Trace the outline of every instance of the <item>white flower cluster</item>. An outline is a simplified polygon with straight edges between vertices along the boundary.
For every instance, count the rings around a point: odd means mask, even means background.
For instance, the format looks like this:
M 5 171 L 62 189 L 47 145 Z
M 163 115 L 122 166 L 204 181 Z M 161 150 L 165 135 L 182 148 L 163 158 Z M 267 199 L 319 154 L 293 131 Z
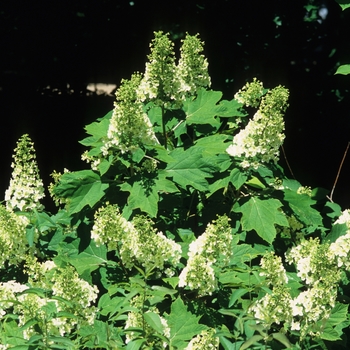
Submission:
M 350 229 L 350 210 L 348 209 L 347 209 L 343 211 L 342 212 L 341 214 L 335 222 L 334 224 L 346 224 L 349 229 Z
M 26 237 L 26 227 L 29 221 L 26 217 L 18 215 L 11 210 L 6 208 L 2 205 L 0 205 L 0 268 L 4 268 L 6 263 L 12 265 L 16 265 L 26 259 L 26 256 L 30 248 Z
M 269 163 L 270 161 L 277 162 L 279 158 L 279 149 L 283 142 L 285 137 L 284 133 L 284 124 L 283 115 L 287 106 L 288 94 L 288 90 L 281 86 L 277 86 L 262 97 L 260 105 L 258 110 L 253 117 L 253 119 L 248 122 L 247 126 L 234 136 L 233 142 L 226 150 L 228 154 L 234 157 L 244 157 L 241 163 L 242 168 L 247 168 L 251 167 L 255 169 L 264 163 Z M 253 101 L 255 100 L 260 93 L 253 96 Z M 257 103 L 250 101 L 249 103 L 255 106 Z M 259 82 L 256 81 L 251 84 L 257 85 Z M 241 100 L 246 101 L 247 97 Z M 251 90 L 247 89 L 248 93 Z
M 101 150 L 104 156 L 108 155 L 111 149 L 118 149 L 121 153 L 130 152 L 134 152 L 140 145 L 149 144 L 155 144 L 158 142 L 153 131 L 151 122 L 143 109 L 143 103 L 137 96 L 136 91 L 140 84 L 141 80 L 141 75 L 137 73 L 132 75 L 131 80 L 122 80 L 121 86 L 119 88 L 116 93 L 116 101 L 114 105 L 113 115 L 111 117 L 107 134 L 107 139 L 105 140 Z M 97 167 L 100 162 L 87 154 L 83 157 L 92 163 L 93 167 Z
M 130 328 L 141 328 L 143 331 L 143 336 L 147 341 L 147 345 L 153 348 L 158 349 L 166 349 L 167 343 L 163 341 L 163 343 L 160 338 L 154 337 L 155 330 L 149 325 L 145 322 L 143 316 L 141 312 L 144 312 L 144 307 L 143 296 L 137 295 L 130 301 L 130 305 L 139 311 L 129 311 L 125 326 L 125 330 L 128 330 Z M 162 333 L 161 335 L 167 338 L 170 338 L 170 329 L 166 319 L 160 316 L 160 320 L 162 325 Z M 139 332 L 132 331 L 128 331 L 126 335 L 126 344 L 135 338 L 139 336 Z M 159 315 L 159 310 L 154 306 L 150 306 L 146 312 L 153 312 Z
M 183 350 L 214 350 L 219 348 L 219 338 L 215 336 L 215 329 L 209 328 L 211 329 L 205 330 L 204 330 L 190 341 L 186 348 Z
M 33 256 L 32 258 L 28 258 L 26 271 L 29 275 L 29 279 L 26 286 L 15 281 L 9 281 L 4 283 L 0 283 L 0 319 L 6 318 L 9 313 L 17 316 L 19 327 L 26 325 L 22 330 L 24 339 L 28 339 L 38 332 L 39 326 L 44 337 L 51 336 L 63 336 L 72 332 L 78 324 L 83 325 L 84 323 L 93 324 L 97 310 L 92 305 L 96 301 L 98 293 L 97 287 L 89 285 L 87 282 L 79 278 L 78 274 L 72 266 L 67 266 L 63 268 L 57 267 L 53 261 L 47 261 L 39 264 Z M 30 292 L 25 292 L 31 288 L 35 288 Z
M 87 282 L 80 278 L 75 268 L 70 265 L 62 267 L 57 267 L 53 261 L 47 261 L 40 264 L 35 258 L 27 260 L 27 272 L 29 275 L 28 286 L 35 288 L 39 288 L 45 290 L 46 297 L 33 293 L 24 293 L 16 297 L 21 303 L 15 307 L 15 312 L 19 317 L 20 325 L 24 324 L 34 317 L 38 319 L 43 327 L 52 335 L 58 335 L 63 336 L 72 332 L 77 325 L 89 324 L 93 324 L 96 316 L 97 310 L 93 305 L 96 301 L 99 292 L 96 286 L 92 286 Z M 35 326 L 26 329 L 26 336 L 28 337 L 36 333 Z M 52 314 L 47 314 L 48 310 L 52 310 Z M 52 309 L 47 306 L 52 304 Z
M 247 84 L 235 94 L 234 98 L 239 102 L 248 107 L 252 107 L 256 108 L 260 105 L 261 98 L 264 94 L 265 91 L 262 82 L 259 81 L 255 78 L 254 77 L 253 82 L 249 83 L 245 83 Z
M 183 269 L 179 276 L 179 287 L 187 287 L 192 290 L 198 290 L 199 295 L 211 295 L 217 288 L 217 282 L 214 269 L 215 266 L 224 266 L 229 263 L 232 252 L 231 246 L 232 238 L 232 230 L 229 224 L 229 220 L 226 216 L 222 216 L 212 223 L 208 225 L 204 233 L 194 241 L 190 243 L 188 255 L 188 259 L 186 267 Z
M 306 287 L 297 296 L 291 295 L 291 291 L 287 284 L 288 280 L 280 257 L 275 256 L 274 253 L 268 253 L 262 258 L 261 263 L 262 270 L 261 275 L 266 276 L 267 284 L 272 286 L 272 292 L 257 300 L 251 309 L 257 319 L 269 326 L 273 323 L 279 324 L 284 323 L 284 327 L 299 331 L 302 338 L 309 334 L 313 336 L 318 335 L 322 331 L 319 327 L 320 321 L 326 321 L 329 317 L 332 309 L 335 305 L 337 294 L 337 285 L 340 279 L 340 271 L 334 262 L 334 258 L 329 253 L 329 244 L 320 244 L 318 239 L 303 240 L 298 246 L 293 247 L 290 251 L 286 253 L 286 262 L 296 266 L 297 274 Z
M 197 92 L 199 88 L 203 87 L 205 88 L 211 86 L 211 80 L 208 71 L 208 61 L 202 53 L 203 51 L 203 42 L 199 41 L 198 35 L 194 36 L 191 36 L 187 34 L 185 39 L 182 41 L 182 45 L 180 49 L 180 58 L 176 70 L 176 75 L 180 82 L 179 93 L 182 94 L 181 99 L 184 99 L 188 95 L 193 95 Z
M 91 236 L 98 245 L 106 244 L 109 251 L 114 250 L 118 253 L 125 267 L 130 269 L 135 265 L 141 266 L 149 273 L 155 269 L 163 270 L 165 265 L 175 266 L 179 263 L 181 256 L 181 246 L 172 240 L 168 238 L 161 232 L 157 232 L 153 227 L 153 222 L 144 216 L 137 216 L 130 222 L 122 217 L 117 207 L 112 205 L 108 205 L 99 209 L 95 215 L 95 221 L 92 229 Z M 169 269 L 165 270 L 170 273 Z
M 117 91 L 115 105 L 109 126 L 107 136 L 101 149 L 103 156 L 107 156 L 114 150 L 118 150 L 122 153 L 133 152 L 141 145 L 158 143 L 150 120 L 144 110 L 144 104 L 150 101 L 164 108 L 168 108 L 174 105 L 179 107 L 187 96 L 193 95 L 202 87 L 210 86 L 210 78 L 208 72 L 208 62 L 201 53 L 203 49 L 203 43 L 195 36 L 187 35 L 182 44 L 180 57 L 178 65 L 175 64 L 174 44 L 169 39 L 168 35 L 161 32 L 155 32 L 155 37 L 151 43 L 151 52 L 148 56 L 149 60 L 146 64 L 144 77 L 139 73 L 133 74 L 130 80 L 122 80 L 121 85 Z M 96 170 L 101 160 L 100 158 L 85 152 L 81 158 L 91 164 L 92 168 Z
M 334 242 L 330 244 L 329 251 L 329 258 L 334 260 L 339 268 L 345 268 L 346 270 L 350 270 L 350 210 L 344 210 L 334 224 L 345 224 L 348 229 L 345 235 L 341 236 Z
M 177 66 L 175 60 L 174 45 L 169 38 L 169 34 L 164 34 L 160 31 L 155 33 L 155 37 L 150 45 L 151 49 L 150 55 L 148 56 L 149 62 L 146 63 L 145 74 L 137 91 L 140 101 L 151 100 L 156 104 L 163 106 L 170 107 L 173 102 L 178 108 L 184 99 L 188 96 L 194 95 L 201 87 L 205 88 L 210 86 L 211 82 L 208 72 L 208 64 L 207 60 L 202 53 L 203 51 L 203 44 L 196 35 L 192 36 L 188 34 L 182 41 L 182 45 L 180 49 L 180 58 Z
M 26 133 L 17 141 L 17 146 L 14 151 L 12 167 L 13 169 L 12 176 L 9 187 L 5 193 L 5 199 L 7 208 L 14 210 L 26 211 L 37 210 L 42 210 L 43 206 L 40 204 L 40 200 L 44 197 L 44 189 L 42 180 L 40 179 L 34 146 L 34 145 L 30 138 Z
M 262 258 L 260 263 L 262 270 L 260 273 L 261 276 L 265 276 L 268 283 L 268 285 L 273 285 L 271 286 L 288 283 L 288 278 L 285 271 L 282 261 L 281 257 L 277 256 L 272 252 L 270 252 L 266 254 L 263 259 Z

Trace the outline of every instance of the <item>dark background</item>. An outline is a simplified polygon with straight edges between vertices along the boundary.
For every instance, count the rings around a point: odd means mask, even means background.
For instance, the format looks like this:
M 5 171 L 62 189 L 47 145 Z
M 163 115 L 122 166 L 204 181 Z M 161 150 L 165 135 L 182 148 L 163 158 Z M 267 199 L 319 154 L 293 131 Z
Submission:
M 255 76 L 263 81 L 265 86 L 271 88 L 282 83 L 290 90 L 290 106 L 286 115 L 286 139 L 284 147 L 295 177 L 304 185 L 319 186 L 331 190 L 343 155 L 350 138 L 349 90 L 350 76 L 334 75 L 338 64 L 350 63 L 350 9 L 343 12 L 335 1 L 285 0 L 256 1 L 238 0 L 159 1 L 89 0 L 32 1 L 6 0 L 0 4 L 0 159 L 0 200 L 8 186 L 11 172 L 11 155 L 17 139 L 24 133 L 28 133 L 35 142 L 40 170 L 46 186 L 50 181 L 49 175 L 54 169 L 61 172 L 65 166 L 73 171 L 87 167 L 79 158 L 84 149 L 77 141 L 85 137 L 83 127 L 113 108 L 113 96 L 103 96 L 86 91 L 87 83 L 119 84 L 121 78 L 129 78 L 134 71 L 143 71 L 154 30 L 169 31 L 177 46 L 186 33 L 194 34 L 198 32 L 205 43 L 213 89 L 222 90 L 225 98 L 231 99 L 236 91 Z M 345 208 L 350 206 L 350 185 L 348 179 L 350 171 L 350 153 L 344 164 L 333 198 Z M 320 17 L 320 9 L 328 14 L 325 18 Z

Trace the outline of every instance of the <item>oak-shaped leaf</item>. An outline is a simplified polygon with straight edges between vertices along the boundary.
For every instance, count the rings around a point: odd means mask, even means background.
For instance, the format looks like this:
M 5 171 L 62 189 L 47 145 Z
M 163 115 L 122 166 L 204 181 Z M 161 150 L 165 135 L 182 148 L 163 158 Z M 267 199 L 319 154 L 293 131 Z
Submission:
M 247 231 L 254 230 L 264 240 L 271 244 L 274 240 L 276 236 L 276 231 L 275 224 L 282 226 L 289 226 L 287 219 L 279 209 L 283 205 L 280 201 L 272 198 L 268 199 L 260 199 L 256 197 L 251 197 L 250 199 L 239 207 L 234 209 L 235 212 L 241 212 L 242 214 L 241 222 L 243 230 Z

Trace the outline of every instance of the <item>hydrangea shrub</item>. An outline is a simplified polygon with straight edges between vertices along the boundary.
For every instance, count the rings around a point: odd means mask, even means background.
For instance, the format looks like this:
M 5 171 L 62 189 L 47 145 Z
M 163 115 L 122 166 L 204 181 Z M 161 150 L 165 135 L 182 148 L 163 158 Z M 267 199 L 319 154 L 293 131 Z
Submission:
M 44 191 L 35 159 L 34 147 L 27 134 L 20 139 L 15 150 L 12 179 L 5 195 L 5 203 L 0 205 L 1 274 L 0 289 L 0 349 L 243 349 L 313 349 L 337 349 L 339 344 L 346 344 L 346 329 L 350 324 L 348 314 L 348 276 L 350 244 L 350 214 L 328 199 L 320 189 L 312 189 L 288 178 L 278 163 L 280 148 L 285 138 L 284 114 L 288 105 L 289 90 L 281 86 L 266 89 L 259 80 L 253 79 L 227 101 L 221 92 L 212 90 L 208 62 L 204 54 L 204 44 L 198 37 L 187 34 L 181 41 L 178 56 L 168 33 L 156 32 L 152 41 L 144 73 L 137 72 L 119 85 L 113 110 L 85 127 L 88 136 L 80 142 L 87 148 L 81 158 L 89 164 L 85 170 L 53 172 L 49 192 L 57 206 L 57 213 L 47 212 L 41 203 Z

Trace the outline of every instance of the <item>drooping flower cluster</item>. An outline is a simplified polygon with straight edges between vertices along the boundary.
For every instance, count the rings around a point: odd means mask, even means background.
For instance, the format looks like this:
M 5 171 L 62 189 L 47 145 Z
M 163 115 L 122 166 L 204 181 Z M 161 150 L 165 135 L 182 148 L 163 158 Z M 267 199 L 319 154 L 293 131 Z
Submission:
M 138 311 L 133 311 L 129 312 L 125 325 L 125 329 L 134 328 L 139 328 L 143 330 L 143 336 L 147 341 L 147 345 L 155 349 L 166 349 L 167 343 L 163 341 L 158 337 L 154 336 L 155 331 L 149 324 L 145 322 L 142 314 L 145 308 L 144 303 L 143 296 L 137 295 L 130 301 L 130 306 L 135 308 Z M 170 329 L 166 319 L 160 316 L 160 319 L 162 327 L 162 333 L 161 335 L 167 338 L 170 338 Z M 132 331 L 128 331 L 126 335 L 126 343 L 128 343 L 133 339 L 138 336 L 139 336 L 139 332 Z M 159 310 L 154 306 L 150 306 L 145 313 L 150 312 L 155 313 L 159 315 Z
M 28 252 L 29 248 L 28 242 L 26 236 L 26 227 L 29 221 L 26 217 L 17 215 L 11 210 L 6 208 L 2 205 L 0 205 L 0 268 L 4 268 L 6 262 L 11 265 L 16 265 L 21 262 L 25 259 Z
M 34 209 L 39 211 L 43 209 L 43 205 L 40 204 L 40 200 L 44 197 L 44 189 L 42 180 L 40 179 L 34 146 L 34 145 L 30 138 L 26 133 L 17 141 L 17 146 L 14 151 L 12 167 L 13 169 L 12 176 L 9 187 L 6 191 L 5 194 L 6 207 L 12 210 L 29 211 L 34 210 Z
M 215 274 L 214 267 L 221 267 L 228 264 L 232 253 L 231 245 L 232 239 L 232 230 L 229 224 L 229 220 L 226 216 L 222 216 L 212 223 L 208 225 L 204 233 L 194 241 L 190 243 L 188 255 L 189 258 L 186 266 L 182 271 L 179 277 L 179 287 L 187 287 L 192 290 L 198 290 L 199 295 L 211 295 L 217 288 L 217 282 Z
M 281 86 L 278 86 L 270 91 L 261 98 L 259 109 L 248 123 L 246 127 L 233 137 L 233 143 L 226 149 L 227 153 L 234 157 L 244 157 L 241 163 L 242 168 L 247 168 L 251 167 L 256 169 L 262 164 L 272 162 L 277 162 L 279 158 L 279 149 L 283 142 L 285 137 L 284 132 L 284 123 L 283 116 L 287 106 L 288 94 L 288 90 Z M 253 106 L 257 105 L 257 98 L 262 91 L 262 87 L 257 80 L 252 83 L 252 89 L 249 84 L 244 91 L 239 94 L 239 100 Z M 251 98 L 245 95 L 252 92 Z
M 219 338 L 215 336 L 215 329 L 209 328 L 211 329 L 205 330 L 204 330 L 190 341 L 185 350 L 204 350 L 202 349 L 208 350 L 212 349 L 214 350 L 219 348 Z
M 95 241 L 97 245 L 106 244 L 109 251 L 114 250 L 118 253 L 125 267 L 130 269 L 135 265 L 144 268 L 146 272 L 150 272 L 157 268 L 162 271 L 165 265 L 177 266 L 181 257 L 181 246 L 172 240 L 168 238 L 161 232 L 157 232 L 153 227 L 153 222 L 149 219 L 143 216 L 137 216 L 130 222 L 123 218 L 116 206 L 108 205 L 96 211 L 94 225 L 92 229 L 91 236 Z
M 321 321 L 327 321 L 336 302 L 337 292 L 337 286 L 340 279 L 340 272 L 334 261 L 333 257 L 329 255 L 329 244 L 320 244 L 318 239 L 303 240 L 298 246 L 293 247 L 290 251 L 286 253 L 286 263 L 296 265 L 297 275 L 304 285 L 304 289 L 295 296 L 288 285 L 288 279 L 280 257 L 275 256 L 274 253 L 268 253 L 262 258 L 261 263 L 262 270 L 261 275 L 266 276 L 267 285 L 271 286 L 272 292 L 267 294 L 263 297 L 255 302 L 251 310 L 256 318 L 268 326 L 273 323 L 280 324 L 284 324 L 285 329 L 288 329 L 300 331 L 301 339 L 308 335 L 319 335 L 321 331 L 320 325 Z
M 122 80 L 121 86 L 119 88 L 116 93 L 116 101 L 114 105 L 113 115 L 111 117 L 107 134 L 107 138 L 101 150 L 105 157 L 108 153 L 110 148 L 114 148 L 120 150 L 122 153 L 135 151 L 140 145 L 157 143 L 157 140 L 153 131 L 151 122 L 143 109 L 143 104 L 137 96 L 136 91 L 141 83 L 141 75 L 137 73 L 132 75 L 131 80 Z M 97 165 L 95 160 L 92 164 L 96 167 Z

